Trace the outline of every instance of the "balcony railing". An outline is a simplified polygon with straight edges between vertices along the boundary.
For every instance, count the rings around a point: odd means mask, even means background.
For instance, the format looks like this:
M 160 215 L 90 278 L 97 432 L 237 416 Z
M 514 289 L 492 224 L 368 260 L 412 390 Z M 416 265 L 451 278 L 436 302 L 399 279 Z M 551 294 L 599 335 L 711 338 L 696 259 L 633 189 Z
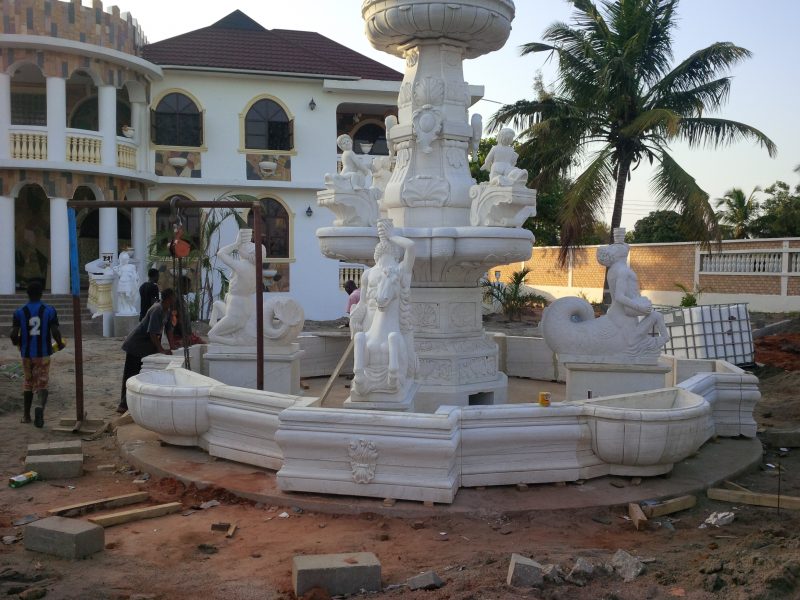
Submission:
M 12 126 L 10 129 L 11 158 L 22 160 L 47 160 L 48 154 L 47 127 L 27 126 L 23 129 Z
M 73 130 L 68 130 L 66 141 L 66 155 L 67 161 L 72 162 L 96 164 L 100 164 L 102 159 L 102 138 L 98 133 Z
M 352 280 L 359 288 L 360 286 L 362 273 L 366 267 L 364 265 L 355 263 L 343 263 L 339 263 L 339 288 L 344 290 L 344 285 L 348 280 Z
M 132 169 L 136 169 L 136 145 L 130 141 L 117 138 L 117 166 L 123 168 Z

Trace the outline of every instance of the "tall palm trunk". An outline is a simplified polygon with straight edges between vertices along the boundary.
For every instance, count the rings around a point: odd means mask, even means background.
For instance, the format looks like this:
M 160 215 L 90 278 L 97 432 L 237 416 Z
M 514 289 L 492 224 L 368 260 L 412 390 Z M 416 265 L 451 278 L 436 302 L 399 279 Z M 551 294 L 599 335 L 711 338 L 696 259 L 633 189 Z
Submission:
M 614 243 L 614 229 L 620 227 L 622 213 L 625 189 L 630 169 L 631 159 L 625 155 L 620 161 L 618 169 L 613 211 L 611 221 L 610 243 Z M 606 269 L 603 288 L 603 303 L 606 307 L 610 306 L 612 300 L 608 282 L 608 269 Z

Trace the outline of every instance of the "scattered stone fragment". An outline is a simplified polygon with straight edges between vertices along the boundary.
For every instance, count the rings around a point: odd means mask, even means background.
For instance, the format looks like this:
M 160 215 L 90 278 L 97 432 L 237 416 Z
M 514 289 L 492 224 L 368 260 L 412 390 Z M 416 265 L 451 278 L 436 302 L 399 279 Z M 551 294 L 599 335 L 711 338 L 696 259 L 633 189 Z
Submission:
M 606 525 L 610 525 L 613 521 L 609 518 L 604 516 L 592 516 L 591 520 L 598 523 Z
M 16 535 L 7 535 L 2 537 L 2 543 L 5 545 L 10 545 L 15 543 L 19 541 L 20 539 L 21 538 Z
M 549 583 L 560 584 L 564 582 L 565 574 L 559 565 L 555 564 L 547 564 L 542 566 L 542 572 L 544 581 Z
M 706 591 L 712 592 L 716 592 L 722 589 L 726 584 L 725 580 L 718 574 L 713 574 L 705 579 L 703 586 Z
M 440 541 L 448 541 L 449 537 L 447 532 L 439 532 L 437 539 Z
M 416 530 L 423 529 L 425 526 L 423 521 L 414 521 L 411 526 L 411 528 Z
M 26 515 L 12 523 L 13 526 L 20 526 L 37 521 L 40 518 L 36 515 L 30 514 Z
M 529 489 L 528 485 L 523 483 L 519 483 L 515 485 L 518 491 L 525 491 Z
M 104 464 L 96 466 L 97 471 L 113 471 L 116 469 L 116 465 L 112 464 Z
M 412 590 L 431 590 L 438 589 L 444 586 L 445 582 L 433 571 L 428 571 L 407 579 L 407 586 Z
M 630 483 L 633 486 L 637 486 L 641 485 L 642 481 L 642 477 L 635 477 L 631 478 Z
M 277 516 L 280 518 L 289 518 L 290 515 L 286 512 L 284 512 L 286 511 L 282 512 Z
M 704 522 L 701 527 L 709 525 L 719 527 L 730 524 L 735 518 L 735 513 L 727 511 L 725 512 L 713 512 Z
M 214 554 L 218 552 L 218 549 L 215 545 L 206 543 L 202 543 L 198 545 L 198 550 L 205 554 Z
M 512 553 L 507 576 L 507 584 L 516 587 L 530 587 L 541 586 L 544 580 L 543 569 L 543 565 L 531 559 L 516 553 Z
M 625 487 L 625 483 L 621 481 L 617 480 L 612 480 L 608 483 L 614 487 L 619 488 L 623 488 Z
M 589 560 L 583 557 L 579 557 L 576 561 L 575 564 L 566 578 L 567 581 L 581 586 L 586 584 L 587 581 L 591 578 L 594 573 L 594 567 Z
M 216 500 L 212 500 L 201 503 L 199 506 L 200 509 L 205 510 L 214 507 L 219 506 L 220 502 Z
M 508 535 L 514 532 L 514 527 L 509 523 L 504 523 L 498 530 L 501 535 Z
M 387 507 L 391 507 L 395 505 L 396 501 L 395 499 L 391 498 L 385 498 L 383 501 L 383 505 Z
M 18 598 L 22 600 L 37 600 L 45 597 L 47 593 L 46 588 L 40 587 L 32 587 L 25 590 L 18 594 Z
M 645 571 L 645 565 L 637 558 L 622 549 L 618 549 L 611 559 L 611 564 L 616 572 L 624 581 L 629 582 L 634 580 Z
M 301 508 L 296 506 L 292 506 L 294 507 L 291 507 L 292 512 L 296 513 L 297 514 L 303 514 L 304 510 Z

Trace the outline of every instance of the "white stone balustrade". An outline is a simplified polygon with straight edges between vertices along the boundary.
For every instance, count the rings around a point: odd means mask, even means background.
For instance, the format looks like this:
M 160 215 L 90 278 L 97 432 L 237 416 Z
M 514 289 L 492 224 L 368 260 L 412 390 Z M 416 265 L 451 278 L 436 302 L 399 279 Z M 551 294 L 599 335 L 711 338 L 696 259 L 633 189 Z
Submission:
M 347 263 L 339 263 L 339 288 L 344 290 L 344 285 L 348 280 L 352 280 L 359 288 L 360 286 L 361 276 L 365 268 L 365 266 L 361 264 Z
M 48 156 L 48 141 L 46 128 L 36 128 L 26 127 L 25 131 L 12 129 L 10 133 L 11 158 L 22 160 L 47 160 Z M 40 129 L 40 132 L 34 129 Z
M 701 255 L 701 265 L 700 269 L 701 273 L 731 274 L 754 273 L 758 274 L 765 273 L 782 273 L 782 250 L 778 249 L 774 251 L 750 252 L 736 252 L 709 254 Z M 790 255 L 789 264 L 794 266 L 797 273 L 798 261 L 798 253 L 793 251 Z
M 117 143 L 117 166 L 123 168 L 135 170 L 137 166 L 136 161 L 137 148 L 135 144 L 131 142 L 118 140 Z
M 81 163 L 100 164 L 102 156 L 102 140 L 97 134 L 91 135 L 84 133 L 78 133 L 72 129 L 67 136 L 67 148 L 66 157 L 67 161 Z

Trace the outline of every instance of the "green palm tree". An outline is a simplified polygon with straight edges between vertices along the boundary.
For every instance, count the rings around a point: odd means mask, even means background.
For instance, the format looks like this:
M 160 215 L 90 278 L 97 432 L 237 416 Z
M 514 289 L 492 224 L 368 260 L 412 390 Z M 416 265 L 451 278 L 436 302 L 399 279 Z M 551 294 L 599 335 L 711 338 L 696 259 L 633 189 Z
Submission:
M 719 221 L 733 239 L 745 239 L 750 237 L 754 222 L 760 210 L 760 206 L 755 197 L 756 193 L 763 190 L 757 185 L 747 197 L 740 188 L 732 188 L 726 192 L 722 198 L 717 199 L 716 204 L 717 209 L 724 207 L 723 211 L 718 211 Z
M 522 46 L 522 55 L 547 51 L 558 57 L 558 80 L 552 93 L 539 86 L 537 100 L 523 100 L 502 107 L 492 118 L 489 126 L 495 130 L 509 123 L 522 132 L 520 158 L 535 176 L 534 184 L 543 185 L 582 163 L 586 166 L 565 194 L 560 217 L 562 229 L 562 261 L 601 214 L 604 201 L 613 190 L 612 230 L 621 223 L 625 188 L 633 170 L 643 161 L 657 164 L 651 187 L 661 209 L 674 209 L 683 214 L 693 238 L 706 242 L 719 238 L 718 223 L 707 194 L 670 154 L 668 143 L 682 140 L 692 147 L 720 147 L 741 139 L 756 141 L 773 157 L 777 147 L 765 134 L 744 123 L 706 116 L 722 107 L 728 96 L 732 79 L 726 74 L 732 66 L 750 56 L 750 52 L 729 42 L 719 42 L 697 51 L 672 68 L 672 31 L 675 26 L 678 0 L 604 0 L 597 4 L 589 0 L 571 0 L 576 10 L 571 25 L 557 21 L 544 32 L 545 43 L 530 43 Z

